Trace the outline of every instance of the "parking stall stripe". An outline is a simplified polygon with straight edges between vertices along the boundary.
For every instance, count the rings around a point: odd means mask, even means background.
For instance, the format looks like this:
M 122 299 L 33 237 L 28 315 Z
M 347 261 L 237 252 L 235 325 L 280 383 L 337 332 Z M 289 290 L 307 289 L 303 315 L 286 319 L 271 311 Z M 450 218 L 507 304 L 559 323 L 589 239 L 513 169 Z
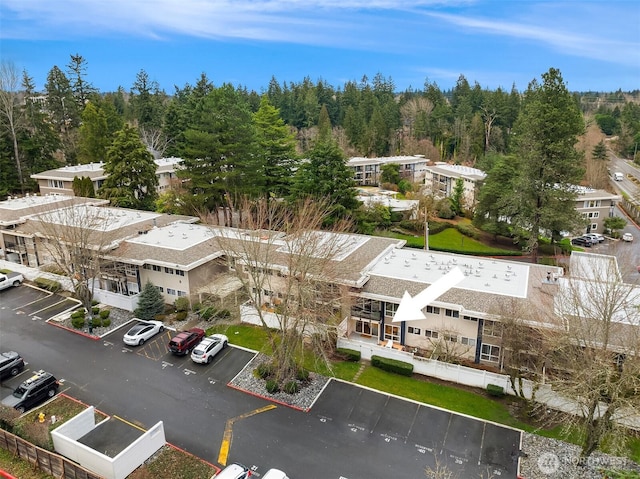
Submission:
M 226 423 L 218 458 L 218 463 L 224 466 L 226 466 L 232 439 L 232 431 L 233 425 L 236 421 L 250 417 L 254 415 L 274 409 L 278 406 L 271 404 L 230 419 L 226 421 Z

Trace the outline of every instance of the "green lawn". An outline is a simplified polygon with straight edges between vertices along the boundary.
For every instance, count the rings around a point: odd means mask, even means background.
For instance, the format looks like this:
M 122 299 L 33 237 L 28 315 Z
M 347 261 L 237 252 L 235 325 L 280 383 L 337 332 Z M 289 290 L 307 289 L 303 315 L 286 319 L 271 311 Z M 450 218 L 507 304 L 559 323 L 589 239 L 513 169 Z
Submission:
M 463 254 L 496 255 L 494 256 L 509 255 L 514 255 L 514 251 L 491 247 L 479 241 L 464 235 L 454 228 L 448 228 L 438 234 L 429 235 L 429 245 L 430 249 L 457 252 Z M 424 236 L 409 235 L 392 232 L 379 232 L 378 235 L 388 237 L 405 240 L 408 246 L 420 248 L 424 248 Z

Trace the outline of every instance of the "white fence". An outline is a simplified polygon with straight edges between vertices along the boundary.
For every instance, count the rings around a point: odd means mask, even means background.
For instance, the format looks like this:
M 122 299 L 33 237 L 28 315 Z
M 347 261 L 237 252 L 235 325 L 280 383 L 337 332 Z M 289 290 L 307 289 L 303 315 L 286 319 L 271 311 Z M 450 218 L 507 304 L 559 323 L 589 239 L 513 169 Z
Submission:
M 124 479 L 132 472 L 141 465 L 158 450 L 165 445 L 166 441 L 162 421 L 158 423 L 139 437 L 113 458 L 99 452 L 77 441 L 101 425 L 95 423 L 94 407 L 90 407 L 51 432 L 55 451 L 81 465 L 87 469 L 108 479 Z M 106 419 L 104 422 L 112 419 Z

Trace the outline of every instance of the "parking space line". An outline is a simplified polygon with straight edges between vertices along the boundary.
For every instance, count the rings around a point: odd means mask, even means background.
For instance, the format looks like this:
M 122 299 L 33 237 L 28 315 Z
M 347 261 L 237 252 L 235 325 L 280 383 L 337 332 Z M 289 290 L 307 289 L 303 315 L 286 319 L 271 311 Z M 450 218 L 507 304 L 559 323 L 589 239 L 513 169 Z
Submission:
M 226 421 L 226 423 L 218 458 L 218 463 L 226 467 L 229 452 L 232 440 L 232 431 L 233 425 L 236 421 L 248 418 L 254 415 L 274 409 L 278 406 L 271 404 L 230 419 Z

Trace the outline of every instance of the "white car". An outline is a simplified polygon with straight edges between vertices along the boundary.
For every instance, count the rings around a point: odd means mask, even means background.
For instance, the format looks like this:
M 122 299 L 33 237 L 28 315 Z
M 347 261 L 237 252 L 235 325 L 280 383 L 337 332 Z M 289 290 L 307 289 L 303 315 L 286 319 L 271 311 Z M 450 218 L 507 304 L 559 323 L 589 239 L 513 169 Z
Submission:
M 134 318 L 138 321 L 134 326 L 130 328 L 128 332 L 124 335 L 123 340 L 124 343 L 131 346 L 138 346 L 144 344 L 144 342 L 150 339 L 157 334 L 163 332 L 165 328 L 161 321 L 151 320 L 147 321 Z
M 634 239 L 632 234 L 630 233 L 624 233 L 622 237 L 622 240 L 626 242 L 632 242 L 633 240 Z
M 212 335 L 201 340 L 201 341 L 194 349 L 191 354 L 191 358 L 194 362 L 202 364 L 206 363 L 210 363 L 217 353 L 218 353 L 228 345 L 228 337 L 222 334 L 214 334 Z
M 588 233 L 583 235 L 584 237 L 588 237 L 591 238 L 594 243 L 599 243 L 604 242 L 605 238 L 602 234 L 596 233 Z
M 267 471 L 264 475 L 262 479 L 289 479 L 287 475 L 282 471 L 278 469 L 272 468 Z

